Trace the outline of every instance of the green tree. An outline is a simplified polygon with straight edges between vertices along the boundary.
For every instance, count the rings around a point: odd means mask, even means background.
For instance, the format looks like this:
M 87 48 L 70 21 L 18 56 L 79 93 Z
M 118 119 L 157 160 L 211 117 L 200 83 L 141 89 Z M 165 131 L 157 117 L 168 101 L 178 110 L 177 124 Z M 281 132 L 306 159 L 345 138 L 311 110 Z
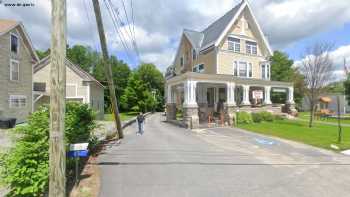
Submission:
M 294 83 L 294 99 L 297 105 L 301 105 L 304 95 L 304 93 L 303 95 L 305 85 L 304 84 L 304 77 L 299 73 L 298 69 L 293 68 L 294 61 L 290 59 L 288 55 L 280 51 L 275 51 L 273 56 L 270 58 L 271 64 L 271 80 L 275 81 L 292 82 Z M 286 100 L 286 95 L 282 95 L 278 93 L 272 93 L 272 101 L 278 103 L 282 102 Z
M 293 77 L 294 71 L 292 67 L 294 63 L 294 61 L 290 59 L 289 59 L 288 55 L 284 53 L 279 51 L 275 51 L 273 55 L 270 60 L 271 62 L 271 80 L 276 81 L 281 81 L 288 82 L 292 81 Z
M 127 88 L 125 90 L 125 94 L 121 98 L 121 104 L 123 108 L 135 111 L 143 111 L 143 112 L 155 110 L 161 110 L 164 103 L 163 99 L 164 89 L 164 79 L 162 73 L 157 69 L 155 65 L 151 64 L 143 64 L 132 73 L 129 79 Z
M 50 55 L 50 49 L 45 50 L 47 51 L 36 50 L 36 52 L 40 60 L 44 58 L 49 55 Z
M 98 60 L 99 62 L 99 55 L 96 53 L 92 52 L 91 48 L 80 45 L 76 45 L 72 47 L 72 48 L 68 46 L 67 49 L 67 58 L 75 64 L 79 65 L 79 66 L 87 72 L 90 73 L 93 69 L 93 68 L 97 63 Z

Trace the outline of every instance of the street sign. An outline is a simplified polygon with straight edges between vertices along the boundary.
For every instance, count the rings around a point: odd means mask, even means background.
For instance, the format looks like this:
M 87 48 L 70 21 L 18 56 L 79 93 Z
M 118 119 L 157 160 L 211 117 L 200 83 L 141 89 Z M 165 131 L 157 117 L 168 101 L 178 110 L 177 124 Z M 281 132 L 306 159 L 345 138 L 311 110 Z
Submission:
M 253 91 L 252 93 L 253 99 L 263 99 L 263 91 Z
M 88 143 L 80 143 L 76 144 L 71 144 L 70 147 L 70 151 L 80 151 L 87 150 L 88 148 Z
M 89 155 L 89 151 L 87 150 L 83 150 L 79 151 L 69 151 L 68 153 L 68 157 L 78 158 L 79 157 L 88 157 Z

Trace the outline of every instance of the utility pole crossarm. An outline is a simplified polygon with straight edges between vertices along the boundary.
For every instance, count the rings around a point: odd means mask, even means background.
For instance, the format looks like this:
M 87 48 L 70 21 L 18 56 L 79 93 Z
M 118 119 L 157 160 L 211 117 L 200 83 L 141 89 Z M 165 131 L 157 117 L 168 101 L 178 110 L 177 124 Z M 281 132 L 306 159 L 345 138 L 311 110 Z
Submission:
M 123 138 L 123 133 L 120 119 L 116 96 L 115 92 L 115 88 L 112 75 L 112 70 L 111 65 L 109 61 L 109 57 L 104 30 L 101 14 L 99 2 L 98 0 L 92 0 L 98 29 L 101 44 L 101 48 L 102 50 L 104 63 L 105 73 L 108 83 L 109 90 L 112 108 L 112 113 L 113 113 L 116 126 L 118 132 L 118 136 L 119 138 Z

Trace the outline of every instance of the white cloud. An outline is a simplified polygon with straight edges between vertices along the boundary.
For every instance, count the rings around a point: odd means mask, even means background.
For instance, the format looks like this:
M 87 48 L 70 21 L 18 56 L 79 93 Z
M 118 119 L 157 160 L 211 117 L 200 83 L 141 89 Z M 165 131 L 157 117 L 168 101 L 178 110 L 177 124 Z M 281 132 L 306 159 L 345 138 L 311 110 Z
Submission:
M 141 54 L 142 61 L 152 62 L 158 65 L 162 70 L 172 62 L 183 29 L 188 28 L 200 31 L 237 4 L 241 0 L 175 0 L 133 0 L 136 28 L 136 38 Z M 350 5 L 347 0 L 328 1 L 320 0 L 261 0 L 257 1 L 250 1 L 256 16 L 274 48 L 281 49 L 300 40 L 342 25 L 350 20 Z M 51 4 L 49 0 L 33 0 L 36 7 L 24 8 L 11 8 L 0 5 L 0 18 L 12 18 L 23 22 L 36 47 L 40 49 L 48 49 L 50 42 L 50 18 Z M 67 0 L 68 28 L 69 44 L 78 44 L 89 45 L 96 49 L 99 41 L 91 1 L 81 0 Z M 109 41 L 109 46 L 112 54 L 122 49 L 121 44 L 113 29 L 113 25 L 102 1 L 100 1 L 106 30 Z M 124 23 L 127 23 L 120 0 L 111 0 L 118 9 Z M 126 10 L 130 15 L 130 1 L 126 1 Z M 125 25 L 123 31 L 127 30 Z M 4 0 L 9 2 L 12 0 Z

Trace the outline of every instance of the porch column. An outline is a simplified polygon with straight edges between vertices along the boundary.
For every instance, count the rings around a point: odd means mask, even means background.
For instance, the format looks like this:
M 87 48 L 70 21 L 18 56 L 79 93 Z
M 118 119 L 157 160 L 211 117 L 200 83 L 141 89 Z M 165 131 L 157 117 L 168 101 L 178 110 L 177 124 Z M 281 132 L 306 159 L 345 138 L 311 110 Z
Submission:
M 188 80 L 184 82 L 184 94 L 183 113 L 183 120 L 187 128 L 198 128 L 199 124 L 198 109 L 198 105 L 196 101 L 196 95 L 197 81 L 189 80 Z
M 265 96 L 264 100 L 264 104 L 266 105 L 270 105 L 272 104 L 271 99 L 270 93 L 271 91 L 271 86 L 266 86 L 264 87 L 265 91 L 264 98 Z
M 249 94 L 250 86 L 248 85 L 244 85 L 242 86 L 243 88 L 243 98 L 242 105 L 251 105 L 249 98 Z
M 287 103 L 293 105 L 295 104 L 294 99 L 294 87 L 289 87 L 288 90 L 288 99 Z
M 236 101 L 235 103 L 235 83 L 233 82 L 229 82 L 225 85 L 227 85 L 227 100 L 225 112 L 228 119 L 224 118 L 226 119 L 225 122 L 227 122 L 230 126 L 234 125 L 235 121 Z
M 167 87 L 167 96 L 166 113 L 167 111 L 166 115 L 167 121 L 171 120 L 175 120 L 176 118 L 176 103 L 172 89 L 172 87 L 173 86 L 169 85 Z
M 227 85 L 227 105 L 230 106 L 236 106 L 235 97 L 235 83 L 231 82 L 228 82 Z

